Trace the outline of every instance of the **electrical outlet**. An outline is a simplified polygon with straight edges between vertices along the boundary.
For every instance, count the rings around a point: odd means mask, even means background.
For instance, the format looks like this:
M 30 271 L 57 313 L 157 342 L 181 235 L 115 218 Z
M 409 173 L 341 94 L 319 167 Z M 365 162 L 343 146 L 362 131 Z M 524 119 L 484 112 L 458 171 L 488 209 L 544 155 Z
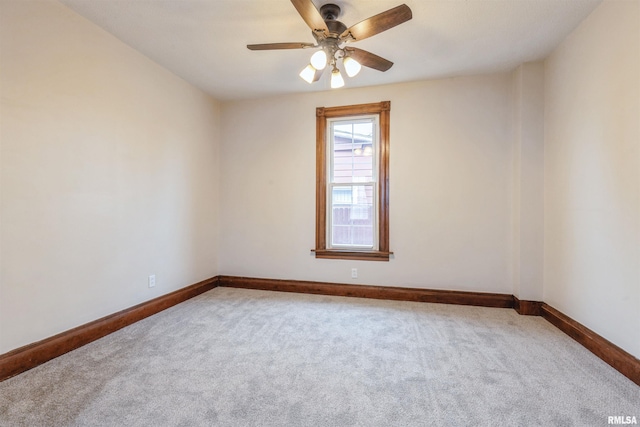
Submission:
M 155 287 L 156 281 L 156 276 L 154 275 L 150 275 L 148 278 L 148 287 L 150 288 Z
M 358 272 L 357 268 L 352 268 L 351 271 L 351 278 L 355 279 L 358 278 Z

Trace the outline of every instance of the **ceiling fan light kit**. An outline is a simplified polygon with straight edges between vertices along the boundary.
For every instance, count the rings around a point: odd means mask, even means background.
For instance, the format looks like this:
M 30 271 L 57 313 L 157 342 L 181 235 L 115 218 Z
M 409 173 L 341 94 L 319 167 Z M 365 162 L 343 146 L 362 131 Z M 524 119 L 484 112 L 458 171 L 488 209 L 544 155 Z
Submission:
M 343 64 L 346 72 L 349 77 L 353 77 L 359 73 L 361 69 L 361 64 L 350 56 L 346 56 L 343 60 Z
M 316 52 L 311 56 L 310 63 L 314 68 L 318 70 L 322 70 L 326 67 L 327 63 L 327 56 L 324 50 L 320 50 Z
M 265 50 L 319 48 L 310 58 L 310 63 L 300 72 L 299 76 L 310 84 L 319 80 L 325 68 L 331 65 L 331 88 L 338 88 L 344 86 L 344 80 L 338 67 L 338 61 L 341 60 L 347 75 L 354 78 L 364 66 L 385 72 L 392 67 L 392 62 L 367 51 L 346 45 L 372 36 L 412 19 L 412 13 L 409 7 L 404 4 L 381 13 L 358 23 L 349 28 L 337 19 L 341 11 L 339 6 L 331 3 L 323 5 L 318 12 L 311 0 L 290 0 L 312 32 L 317 44 L 307 43 L 271 43 L 246 45 L 249 50 Z
M 332 72 L 330 83 L 332 89 L 343 87 L 345 83 L 343 78 L 338 68 L 334 65 Z
M 311 84 L 312 83 L 317 80 L 316 79 L 316 75 L 320 72 L 310 64 L 300 72 L 299 76 L 304 80 Z

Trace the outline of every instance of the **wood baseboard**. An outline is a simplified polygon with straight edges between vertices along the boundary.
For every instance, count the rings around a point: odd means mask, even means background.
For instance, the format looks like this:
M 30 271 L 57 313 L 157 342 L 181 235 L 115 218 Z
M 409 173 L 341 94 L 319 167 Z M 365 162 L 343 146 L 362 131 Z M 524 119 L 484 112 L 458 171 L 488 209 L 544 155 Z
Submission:
M 541 304 L 541 316 L 589 350 L 598 357 L 635 383 L 640 386 L 640 360 L 636 358 L 632 355 L 576 321 L 545 303 Z
M 14 350 L 0 356 L 0 381 L 19 374 L 66 353 L 105 336 L 120 329 L 189 299 L 214 288 L 218 285 L 218 277 L 216 276 L 151 300 L 61 333 L 43 340 Z
M 38 342 L 16 349 L 0 356 L 0 381 L 12 377 L 136 322 L 219 286 L 276 291 L 366 298 L 506 308 L 513 308 L 521 315 L 541 316 L 575 340 L 636 384 L 640 385 L 640 360 L 584 326 L 544 302 L 520 300 L 513 295 L 503 294 L 436 290 L 341 284 L 308 281 L 268 279 L 227 276 L 214 277 L 64 332 Z
M 437 290 L 424 289 L 342 284 L 306 281 L 269 279 L 226 276 L 220 276 L 218 286 L 275 291 L 353 297 L 406 301 L 440 303 L 489 307 L 508 308 L 513 308 L 513 296 L 508 294 Z
M 541 316 L 541 310 L 542 302 L 525 300 L 521 300 L 514 296 L 514 304 L 513 308 L 519 313 L 517 314 L 524 315 Z

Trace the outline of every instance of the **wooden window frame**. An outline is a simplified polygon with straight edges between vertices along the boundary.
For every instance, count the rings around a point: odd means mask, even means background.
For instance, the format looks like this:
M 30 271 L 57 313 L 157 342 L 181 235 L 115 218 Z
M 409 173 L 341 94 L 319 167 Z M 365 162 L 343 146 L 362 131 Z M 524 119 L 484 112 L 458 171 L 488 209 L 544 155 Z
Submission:
M 388 261 L 392 253 L 389 247 L 389 131 L 390 101 L 382 101 L 384 102 L 334 107 L 320 107 L 316 109 L 316 246 L 314 251 L 316 258 L 331 259 Z M 379 144 L 378 197 L 378 250 L 332 249 L 327 248 L 327 145 L 326 137 L 327 119 L 348 117 L 360 115 L 379 115 Z

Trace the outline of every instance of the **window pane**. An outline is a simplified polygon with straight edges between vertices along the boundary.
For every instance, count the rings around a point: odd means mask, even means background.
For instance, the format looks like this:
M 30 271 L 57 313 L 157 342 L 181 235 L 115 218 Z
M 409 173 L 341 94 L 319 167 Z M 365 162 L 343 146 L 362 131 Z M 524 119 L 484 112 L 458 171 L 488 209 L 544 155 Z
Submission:
M 332 182 L 337 183 L 372 182 L 374 178 L 373 172 L 374 158 L 373 140 L 374 134 L 374 123 L 368 119 L 367 121 L 335 122 L 332 128 L 332 138 L 333 142 L 332 161 L 333 166 L 332 175 Z
M 373 194 L 374 189 L 372 185 L 357 185 L 352 186 L 334 186 L 331 193 L 331 203 L 332 229 L 331 242 L 332 246 L 355 246 L 372 247 L 374 240 L 374 229 Z

